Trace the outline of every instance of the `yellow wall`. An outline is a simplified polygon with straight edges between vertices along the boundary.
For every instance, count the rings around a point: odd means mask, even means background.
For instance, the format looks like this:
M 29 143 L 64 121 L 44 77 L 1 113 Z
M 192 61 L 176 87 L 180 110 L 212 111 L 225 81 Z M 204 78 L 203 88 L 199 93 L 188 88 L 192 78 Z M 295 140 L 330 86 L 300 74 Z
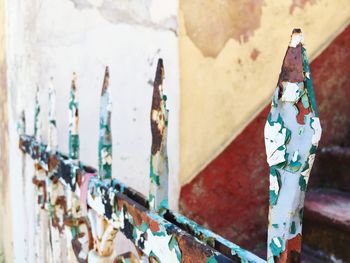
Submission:
M 5 39 L 5 0 L 0 0 L 0 165 L 0 187 L 1 191 L 0 196 L 0 262 L 12 262 L 13 259 L 11 228 L 11 214 L 9 186 L 8 151 L 9 151 L 8 142 L 9 138 L 8 133 L 8 110 L 7 97 L 6 74 Z
M 348 24 L 350 16 L 350 7 L 349 0 L 295 0 L 291 1 L 261 0 L 180 0 L 180 50 L 181 124 L 180 138 L 181 144 L 181 184 L 189 181 L 207 164 L 220 153 L 259 112 L 269 101 L 276 84 L 283 57 L 287 47 L 292 29 L 297 27 L 302 29 L 309 57 L 313 58 Z M 263 130 L 260 137 L 263 141 Z

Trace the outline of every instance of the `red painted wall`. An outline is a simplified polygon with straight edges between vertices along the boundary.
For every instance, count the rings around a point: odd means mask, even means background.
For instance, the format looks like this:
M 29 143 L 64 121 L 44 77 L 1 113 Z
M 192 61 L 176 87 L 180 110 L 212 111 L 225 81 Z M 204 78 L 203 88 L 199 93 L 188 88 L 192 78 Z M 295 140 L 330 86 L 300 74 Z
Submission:
M 265 152 L 263 130 L 269 109 L 269 104 L 218 157 L 214 160 L 188 184 L 182 187 L 180 197 L 180 210 L 183 214 L 243 247 L 259 252 L 265 251 L 268 219 L 268 169 Z M 311 69 L 323 132 L 320 146 L 339 145 L 349 144 L 350 138 L 350 25 L 311 63 Z M 279 72 L 276 72 L 276 84 Z M 313 174 L 310 180 L 311 185 L 313 178 Z

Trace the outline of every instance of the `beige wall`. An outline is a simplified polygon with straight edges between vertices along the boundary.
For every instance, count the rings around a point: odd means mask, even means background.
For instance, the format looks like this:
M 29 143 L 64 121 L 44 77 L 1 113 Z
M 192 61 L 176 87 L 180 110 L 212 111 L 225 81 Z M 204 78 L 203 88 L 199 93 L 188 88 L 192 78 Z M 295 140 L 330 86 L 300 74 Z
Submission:
M 230 143 L 249 122 L 269 101 L 276 84 L 284 53 L 288 44 L 290 35 L 293 28 L 297 27 L 302 29 L 304 33 L 306 46 L 312 60 L 341 30 L 349 22 L 350 10 L 349 0 L 288 1 L 260 0 L 224 0 L 220 1 L 204 0 L 195 0 L 191 1 L 181 0 L 180 5 L 180 78 L 181 89 L 180 138 L 181 146 L 180 163 L 181 171 L 180 180 L 182 184 L 189 181 Z M 261 134 L 263 140 L 263 130 Z
M 7 88 L 6 77 L 5 36 L 5 0 L 0 0 L 0 165 L 0 190 L 1 188 L 0 198 L 0 262 L 11 262 L 12 256 L 12 244 L 11 221 L 11 211 L 9 185 L 9 171 L 8 166 L 9 160 L 8 153 L 9 149 L 8 118 Z

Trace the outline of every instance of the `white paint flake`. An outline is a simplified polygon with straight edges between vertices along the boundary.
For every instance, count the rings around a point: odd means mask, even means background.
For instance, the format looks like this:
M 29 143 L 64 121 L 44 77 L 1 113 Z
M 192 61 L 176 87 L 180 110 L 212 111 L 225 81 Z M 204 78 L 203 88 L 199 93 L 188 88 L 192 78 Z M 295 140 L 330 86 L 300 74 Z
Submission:
M 271 166 L 272 166 L 280 163 L 285 161 L 285 158 L 286 148 L 284 144 L 286 140 L 287 129 L 286 128 L 282 128 L 281 124 L 277 122 L 274 122 L 272 126 L 268 121 L 265 126 L 264 132 L 265 136 L 265 143 L 267 155 L 267 161 L 270 167 Z M 277 149 L 283 145 L 283 149 Z
M 282 245 L 278 238 L 276 237 L 274 237 L 273 240 L 272 240 L 277 247 L 280 248 L 282 247 Z
M 293 33 L 293 36 L 292 34 L 291 40 L 289 44 L 289 47 L 293 47 L 293 48 L 297 47 L 299 43 L 303 43 L 304 39 L 303 35 L 301 34 L 303 33 Z
M 315 154 L 311 154 L 308 158 L 307 160 L 308 164 L 308 168 L 300 173 L 304 178 L 307 185 L 309 178 L 311 170 L 312 167 L 315 159 Z
M 281 99 L 285 102 L 292 102 L 294 103 L 298 101 L 300 97 L 300 92 L 299 87 L 297 83 L 287 82 L 282 82 L 283 88 L 283 94 Z
M 310 121 L 311 127 L 314 131 L 314 133 L 312 137 L 312 144 L 314 145 L 318 145 L 319 139 L 320 141 L 322 131 L 319 118 L 317 117 L 313 117 L 309 119 L 311 120 Z
M 270 185 L 269 190 L 274 192 L 277 196 L 279 192 L 279 185 L 277 176 L 274 176 L 270 174 Z
M 295 151 L 293 154 L 292 160 L 293 162 L 297 162 L 298 160 L 299 155 L 299 151 Z

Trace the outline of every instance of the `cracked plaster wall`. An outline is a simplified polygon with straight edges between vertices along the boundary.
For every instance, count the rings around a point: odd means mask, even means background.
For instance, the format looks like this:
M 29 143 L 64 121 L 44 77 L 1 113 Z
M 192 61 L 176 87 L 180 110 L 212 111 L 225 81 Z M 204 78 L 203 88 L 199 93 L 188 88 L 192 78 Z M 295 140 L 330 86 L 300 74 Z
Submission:
M 181 155 L 181 165 L 180 181 L 182 185 L 189 182 L 220 153 L 269 102 L 276 85 L 282 59 L 293 28 L 301 28 L 304 34 L 307 51 L 310 58 L 315 58 L 324 48 L 350 21 L 350 9 L 349 0 L 290 0 L 284 1 L 262 0 L 225 0 L 221 1 L 203 0 L 195 0 L 191 1 L 181 0 L 179 18 L 181 109 L 181 129 L 180 133 Z
M 97 167 L 97 157 L 99 100 L 105 65 L 110 66 L 111 84 L 111 91 L 113 99 L 112 122 L 113 130 L 113 176 L 148 196 L 149 178 L 149 159 L 151 147 L 150 115 L 152 92 L 152 85 L 158 57 L 163 57 L 165 68 L 164 90 L 168 98 L 168 106 L 170 111 L 168 144 L 170 172 L 170 207 L 177 209 L 179 186 L 178 180 L 179 164 L 179 90 L 177 16 L 177 0 L 164 1 L 158 0 L 134 1 L 88 0 L 34 0 L 29 2 L 18 0 L 6 1 L 7 55 L 7 72 L 9 96 L 10 150 L 11 206 L 16 208 L 12 210 L 13 234 L 14 262 L 33 262 L 33 226 L 34 222 L 33 205 L 33 188 L 30 182 L 33 174 L 32 160 L 26 158 L 25 181 L 27 208 L 23 207 L 22 197 L 23 183 L 21 175 L 21 157 L 18 147 L 18 138 L 15 125 L 21 110 L 25 108 L 28 134 L 33 132 L 34 95 L 37 84 L 42 90 L 41 99 L 44 137 L 46 141 L 47 121 L 48 81 L 53 75 L 57 96 L 57 118 L 59 151 L 68 152 L 68 104 L 71 75 L 73 71 L 77 72 L 80 112 L 81 160 Z M 131 249 L 128 242 L 117 241 L 117 251 L 123 251 Z

